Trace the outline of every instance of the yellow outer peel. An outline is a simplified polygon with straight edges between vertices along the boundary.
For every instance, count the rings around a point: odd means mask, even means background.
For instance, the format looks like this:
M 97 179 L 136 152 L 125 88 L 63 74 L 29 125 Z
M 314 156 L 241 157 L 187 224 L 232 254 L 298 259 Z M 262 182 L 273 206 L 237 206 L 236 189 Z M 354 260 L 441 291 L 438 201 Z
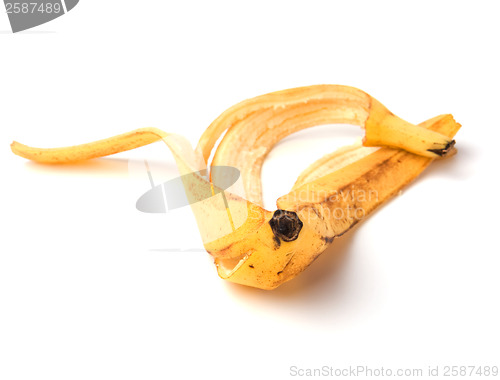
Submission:
M 195 150 L 178 137 L 155 128 L 145 128 L 91 143 L 62 148 L 40 149 L 13 142 L 11 148 L 15 154 L 37 162 L 54 164 L 67 163 L 100 157 L 140 147 L 162 139 L 171 150 L 182 174 L 203 172 L 217 140 L 226 132 L 215 152 L 211 166 L 226 165 L 240 169 L 246 194 L 238 195 L 225 192 L 225 204 L 215 198 L 192 205 L 206 249 L 214 258 L 220 277 L 233 282 L 264 289 L 272 289 L 293 278 L 310 265 L 335 238 L 343 234 L 414 179 L 438 156 L 454 153 L 452 138 L 461 126 L 449 115 L 441 115 L 417 126 L 407 122 L 394 115 L 379 102 L 359 89 L 336 85 L 318 85 L 279 91 L 243 101 L 225 111 L 203 133 Z M 318 124 L 349 123 L 365 128 L 364 146 L 357 145 L 339 150 L 320 159 L 301 174 L 290 193 L 277 199 L 279 210 L 294 211 L 304 226 L 294 241 L 286 241 L 274 234 L 269 223 L 274 214 L 262 207 L 260 171 L 265 157 L 277 142 L 292 133 Z M 194 201 L 202 198 L 199 188 L 209 180 L 196 173 L 184 181 L 186 192 Z M 236 225 L 231 221 L 232 231 L 221 235 L 219 226 L 223 219 L 232 216 L 243 218 L 242 223 Z M 344 192 L 361 191 L 376 192 L 377 197 L 363 200 L 345 197 Z M 362 207 L 364 214 L 361 219 L 348 212 Z M 213 194 L 223 191 L 212 186 Z M 346 214 L 342 216 L 335 215 L 339 210 Z

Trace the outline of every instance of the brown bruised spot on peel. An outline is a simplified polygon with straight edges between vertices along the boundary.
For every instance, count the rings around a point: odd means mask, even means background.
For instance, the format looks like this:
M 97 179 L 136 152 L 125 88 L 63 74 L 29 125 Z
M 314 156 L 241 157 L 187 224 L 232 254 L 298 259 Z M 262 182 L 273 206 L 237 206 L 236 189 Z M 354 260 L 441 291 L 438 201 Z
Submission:
M 275 250 L 279 249 L 281 245 L 281 240 L 280 242 L 279 236 L 278 238 L 275 234 L 273 237 L 274 244 L 274 248 Z
M 332 243 L 335 237 L 333 236 L 329 237 L 326 236 L 321 238 L 324 242 L 325 240 L 325 243 L 329 244 Z

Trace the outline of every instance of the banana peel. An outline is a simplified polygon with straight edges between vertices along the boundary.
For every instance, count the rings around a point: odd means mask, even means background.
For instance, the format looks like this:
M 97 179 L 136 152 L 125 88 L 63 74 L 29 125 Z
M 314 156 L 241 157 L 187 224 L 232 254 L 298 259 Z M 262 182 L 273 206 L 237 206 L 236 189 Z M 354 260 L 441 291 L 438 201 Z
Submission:
M 279 91 L 246 100 L 226 110 L 203 133 L 195 150 L 183 138 L 154 128 L 145 128 L 91 143 L 62 148 L 40 149 L 13 142 L 11 148 L 16 155 L 38 162 L 50 164 L 67 163 L 110 155 L 163 140 L 172 152 L 183 178 L 184 185 L 206 249 L 213 257 L 220 277 L 232 282 L 263 289 L 273 289 L 301 273 L 333 242 L 417 177 L 434 159 L 451 156 L 456 152 L 453 138 L 461 126 L 449 115 L 441 115 L 417 125 L 409 123 L 395 115 L 373 97 L 356 88 L 337 85 L 316 85 Z M 277 199 L 277 210 L 273 212 L 264 209 L 262 200 L 261 169 L 266 156 L 276 143 L 294 132 L 317 125 L 346 123 L 362 127 L 366 133 L 361 143 L 340 149 L 318 160 L 301 173 L 290 193 Z M 231 166 L 241 170 L 242 192 L 217 187 L 219 174 L 213 169 L 221 166 Z M 214 150 L 216 143 L 224 133 L 210 163 L 209 158 Z M 205 190 L 208 185 L 213 196 L 207 199 Z

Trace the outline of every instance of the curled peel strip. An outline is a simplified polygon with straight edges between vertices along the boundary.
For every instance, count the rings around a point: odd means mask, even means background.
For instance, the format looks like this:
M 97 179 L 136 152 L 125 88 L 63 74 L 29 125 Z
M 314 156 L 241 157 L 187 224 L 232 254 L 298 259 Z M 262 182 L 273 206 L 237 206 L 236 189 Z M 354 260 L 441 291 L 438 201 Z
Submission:
M 295 277 L 314 261 L 335 238 L 343 234 L 418 176 L 434 159 L 455 153 L 453 137 L 460 128 L 451 115 L 441 115 L 417 125 L 410 124 L 396 116 L 371 96 L 355 88 L 336 85 L 317 85 L 274 92 L 244 101 L 226 110 L 203 133 L 195 151 L 181 137 L 153 128 L 144 128 L 96 142 L 65 148 L 45 149 L 33 148 L 14 142 L 11 146 L 13 152 L 28 159 L 43 163 L 66 163 L 104 156 L 140 147 L 162 139 L 172 152 L 181 173 L 187 180 L 183 179 L 186 192 L 190 198 L 200 202 L 191 203 L 206 250 L 214 257 L 219 276 L 233 282 L 264 289 L 272 289 Z M 363 144 L 343 148 L 318 160 L 301 174 L 290 193 L 278 198 L 276 212 L 265 210 L 262 205 L 260 173 L 265 157 L 277 142 L 294 132 L 317 125 L 345 123 L 361 126 L 365 131 Z M 245 194 L 234 194 L 215 187 L 213 179 L 198 175 L 208 166 L 231 166 L 240 169 Z M 208 199 L 198 193 L 200 188 L 206 188 L 208 182 L 215 196 Z M 208 162 L 216 141 L 226 132 L 215 152 L 212 162 Z

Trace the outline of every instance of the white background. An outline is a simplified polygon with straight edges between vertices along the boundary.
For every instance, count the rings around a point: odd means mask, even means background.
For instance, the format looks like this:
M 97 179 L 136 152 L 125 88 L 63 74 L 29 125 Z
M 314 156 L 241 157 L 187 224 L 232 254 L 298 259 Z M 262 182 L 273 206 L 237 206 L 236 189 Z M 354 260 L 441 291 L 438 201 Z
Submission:
M 204 376 L 222 379 L 289 378 L 291 365 L 300 368 L 367 366 L 374 368 L 423 368 L 452 365 L 500 365 L 498 211 L 499 70 L 498 41 L 500 34 L 497 2 L 387 2 L 286 1 L 218 2 L 84 0 L 65 16 L 24 33 L 11 34 L 6 14 L 0 13 L 0 157 L 2 166 L 0 264 L 0 379 L 178 379 Z M 373 95 L 399 116 L 416 123 L 443 113 L 452 113 L 463 126 L 456 138 L 459 155 L 433 164 L 414 184 L 337 242 L 298 278 L 271 292 L 243 287 L 222 281 L 203 248 L 189 207 L 161 215 L 143 214 L 135 209 L 135 200 L 150 187 L 147 177 L 139 162 L 150 159 L 158 176 L 175 176 L 175 164 L 168 150 L 160 143 L 104 159 L 72 166 L 48 167 L 30 163 L 10 153 L 9 144 L 14 140 L 33 146 L 56 147 L 91 141 L 148 125 L 185 135 L 194 144 L 210 122 L 228 107 L 244 99 L 275 90 L 320 83 L 353 85 Z M 287 192 L 302 169 L 315 159 L 361 134 L 355 127 L 320 127 L 289 138 L 272 151 L 262 173 L 267 207 L 274 210 L 273 200 Z

